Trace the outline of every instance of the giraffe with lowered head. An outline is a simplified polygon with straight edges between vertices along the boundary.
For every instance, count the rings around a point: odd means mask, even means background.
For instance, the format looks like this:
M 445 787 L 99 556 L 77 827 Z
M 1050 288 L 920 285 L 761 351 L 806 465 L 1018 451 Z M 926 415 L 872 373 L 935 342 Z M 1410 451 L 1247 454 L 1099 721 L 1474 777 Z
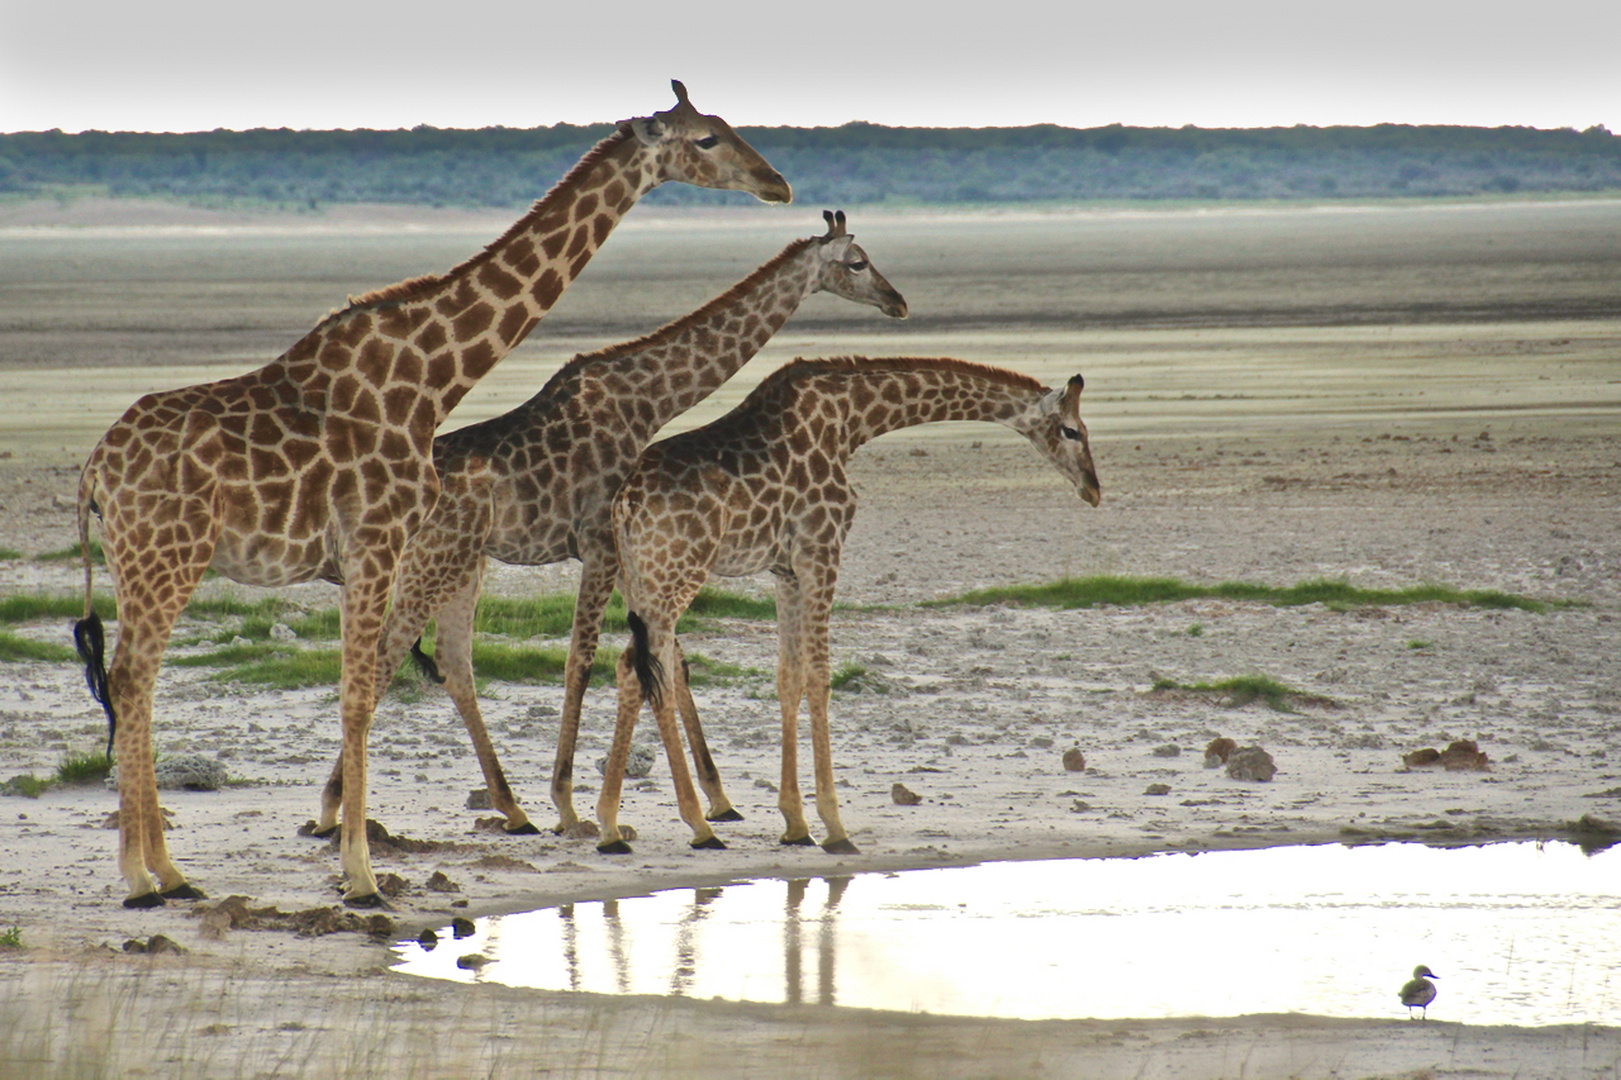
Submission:
M 795 241 L 730 289 L 691 313 L 642 338 L 573 358 L 528 402 L 500 416 L 436 437 L 433 461 L 442 486 L 439 502 L 407 546 L 396 575 L 394 597 L 379 645 L 379 693 L 431 618 L 438 622 L 431 672 L 445 685 L 472 739 L 494 805 L 505 817 L 508 834 L 538 833 L 511 792 L 476 702 L 471 651 L 474 617 L 487 557 L 518 565 L 542 565 L 578 558 L 582 566 L 564 682 L 565 694 L 551 791 L 562 831 L 578 822 L 572 799 L 573 760 L 582 706 L 617 569 L 611 530 L 611 499 L 657 430 L 716 391 L 763 347 L 809 296 L 823 291 L 904 319 L 908 305 L 848 234 L 844 212 L 825 211 L 826 234 Z M 710 803 L 709 820 L 737 820 L 696 723 L 696 710 L 683 704 L 696 768 Z M 316 836 L 336 828 L 344 773 L 341 757 L 326 787 Z
M 676 81 L 677 104 L 667 111 L 622 122 L 517 222 L 481 252 L 444 274 L 413 279 L 349 301 L 269 365 L 240 377 L 142 397 L 102 436 L 81 476 L 78 501 L 80 543 L 85 552 L 86 615 L 73 629 L 92 691 L 106 708 L 119 762 L 120 868 L 129 888 L 124 906 L 147 907 L 203 896 L 170 860 L 162 832 L 152 754 L 151 715 L 157 672 L 174 623 L 209 566 L 235 581 L 271 587 L 321 579 L 341 584 L 343 792 L 341 848 L 346 904 L 381 905 L 365 837 L 366 741 L 375 701 L 377 648 L 397 563 L 408 539 L 432 510 L 440 489 L 431 456 L 434 433 L 464 394 L 535 327 L 639 198 L 658 184 L 675 181 L 746 191 L 767 202 L 790 202 L 790 186 L 723 119 L 698 113 Z M 102 626 L 90 603 L 89 516 L 98 512 L 118 603 L 118 635 L 110 668 L 105 665 Z
M 1080 374 L 1053 390 L 1020 373 L 951 359 L 866 359 L 799 360 L 769 375 L 737 408 L 714 422 L 651 445 L 615 497 L 613 525 L 633 641 L 618 665 L 619 716 L 598 805 L 601 852 L 629 852 L 617 824 L 618 807 L 631 735 L 644 700 L 651 703 L 670 765 L 681 817 L 694 832 L 693 848 L 725 847 L 700 814 L 675 727 L 672 682 L 680 689 L 683 678 L 672 628 L 710 575 L 739 576 L 768 570 L 775 576 L 779 648 L 777 688 L 783 724 L 779 808 L 787 821 L 782 844 L 812 844 L 798 782 L 797 747 L 801 701 L 809 705 L 817 810 L 827 832 L 821 847 L 832 853 L 856 852 L 841 821 L 834 784 L 828 714 L 830 683 L 829 621 L 842 549 L 857 503 L 845 466 L 855 449 L 885 432 L 934 421 L 990 421 L 1024 435 L 1094 508 L 1102 498 L 1078 404 L 1084 383 Z

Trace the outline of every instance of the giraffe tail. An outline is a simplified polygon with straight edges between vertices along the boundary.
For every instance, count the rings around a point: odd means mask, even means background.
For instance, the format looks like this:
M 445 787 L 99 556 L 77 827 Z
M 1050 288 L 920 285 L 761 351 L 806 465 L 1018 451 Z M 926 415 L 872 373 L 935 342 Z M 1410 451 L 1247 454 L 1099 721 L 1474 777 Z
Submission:
M 411 655 L 421 673 L 430 680 L 438 684 L 442 684 L 446 681 L 433 658 L 422 650 L 422 640 L 420 636 L 411 645 Z
M 650 649 L 648 628 L 638 614 L 627 611 L 627 623 L 633 638 L 633 655 L 632 664 L 644 697 L 657 709 L 661 706 L 663 691 L 663 665 Z
M 73 636 L 77 654 L 84 663 L 87 683 L 91 695 L 103 707 L 108 719 L 107 757 L 111 760 L 116 732 L 116 714 L 110 696 L 105 658 L 105 637 L 103 625 L 93 606 L 93 569 L 89 536 L 89 516 L 95 509 L 93 494 L 93 478 L 88 467 L 80 481 L 77 511 L 78 534 L 85 579 L 85 616 L 73 624 Z

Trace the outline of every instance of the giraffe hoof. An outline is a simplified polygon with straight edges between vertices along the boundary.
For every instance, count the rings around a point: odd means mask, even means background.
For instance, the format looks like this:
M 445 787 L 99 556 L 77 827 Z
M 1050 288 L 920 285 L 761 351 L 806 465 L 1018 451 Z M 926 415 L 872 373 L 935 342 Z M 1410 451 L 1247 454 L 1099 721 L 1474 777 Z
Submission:
M 623 840 L 615 840 L 596 845 L 599 853 L 613 855 L 632 854 L 632 849 L 628 843 Z
M 370 909 L 393 910 L 384 897 L 379 893 L 363 894 L 351 897 L 345 897 L 343 901 L 344 905 L 351 908 Z
M 847 838 L 826 841 L 821 845 L 824 851 L 831 854 L 859 854 L 859 849 Z
M 706 820 L 710 822 L 736 822 L 744 820 L 743 815 L 734 808 L 729 807 L 725 810 L 721 811 L 706 816 Z
M 134 909 L 147 909 L 165 906 L 165 900 L 161 894 L 155 891 L 137 896 L 128 897 L 122 902 L 124 907 Z
M 541 830 L 532 823 L 527 821 L 516 827 L 504 829 L 505 834 L 510 836 L 527 835 L 540 835 Z
M 336 834 L 339 829 L 339 825 L 335 824 L 327 828 L 321 828 L 311 823 L 298 830 L 299 835 L 320 839 L 328 839 Z
M 206 893 L 188 883 L 183 883 L 160 893 L 161 897 L 165 900 L 198 900 L 207 898 Z
M 815 846 L 815 841 L 808 835 L 796 837 L 783 836 L 778 843 L 783 846 Z
M 726 845 L 718 836 L 712 835 L 703 840 L 693 840 L 689 846 L 696 850 L 726 850 Z

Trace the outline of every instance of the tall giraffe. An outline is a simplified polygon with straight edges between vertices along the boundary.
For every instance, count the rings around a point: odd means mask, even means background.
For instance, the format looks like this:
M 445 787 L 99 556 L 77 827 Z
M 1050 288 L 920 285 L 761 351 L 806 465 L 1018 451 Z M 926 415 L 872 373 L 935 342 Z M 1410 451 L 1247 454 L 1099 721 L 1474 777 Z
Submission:
M 512 794 L 482 719 L 474 689 L 471 650 L 474 617 L 487 557 L 518 565 L 545 565 L 576 557 L 583 563 L 565 674 L 565 698 L 551 793 L 564 829 L 578 821 L 572 802 L 572 768 L 581 710 L 617 568 L 611 530 L 611 498 L 659 428 L 709 396 L 756 354 L 810 295 L 824 291 L 904 319 L 908 306 L 847 232 L 845 214 L 826 211 L 827 234 L 795 241 L 722 295 L 647 336 L 572 359 L 523 405 L 498 417 L 440 435 L 434 440 L 434 464 L 442 485 L 439 501 L 407 546 L 396 575 L 394 597 L 379 645 L 378 694 L 430 619 L 438 619 L 434 668 L 452 698 L 472 739 L 495 808 L 505 814 L 507 833 L 538 833 Z M 696 728 L 688 732 L 713 819 L 736 819 Z M 316 835 L 328 835 L 337 825 L 343 782 L 342 755 L 326 788 Z
M 676 81 L 677 106 L 665 112 L 622 122 L 525 215 L 483 251 L 443 275 L 415 278 L 350 301 L 269 365 L 240 377 L 142 397 L 111 427 L 90 455 L 78 488 L 79 534 L 85 554 L 86 617 L 73 628 L 91 687 L 107 711 L 120 767 L 120 868 L 130 890 L 124 906 L 147 907 L 201 896 L 169 858 L 161 828 L 152 756 L 151 713 L 157 671 L 175 621 L 208 566 L 240 582 L 270 587 L 320 579 L 341 583 L 342 655 L 341 706 L 345 771 L 341 849 L 345 902 L 356 907 L 381 904 L 365 838 L 366 740 L 375 698 L 377 644 L 399 554 L 437 500 L 439 484 L 431 458 L 433 433 L 471 387 L 530 332 L 642 194 L 670 180 L 747 191 L 768 202 L 789 202 L 790 186 L 723 119 L 698 113 Z M 119 632 L 110 670 L 105 667 L 102 628 L 90 602 L 89 518 L 99 511 L 119 608 Z
M 631 735 L 644 700 L 651 702 L 669 761 L 682 819 L 694 830 L 693 848 L 725 847 L 702 816 L 683 760 L 669 682 L 684 683 L 672 627 L 710 575 L 739 576 L 768 570 L 776 576 L 779 652 L 777 685 L 782 721 L 782 757 L 779 807 L 787 822 L 782 844 L 812 844 L 798 783 L 797 736 L 801 700 L 808 700 L 818 811 L 828 833 L 821 846 L 832 853 L 856 853 L 840 819 L 834 786 L 829 727 L 829 620 L 843 542 L 854 516 L 855 498 L 845 467 L 855 449 L 885 432 L 933 421 L 971 420 L 997 422 L 1025 436 L 1095 508 L 1102 497 L 1078 405 L 1084 381 L 1078 374 L 1056 390 L 1015 372 L 949 359 L 863 359 L 799 360 L 773 373 L 726 417 L 650 446 L 614 500 L 613 523 L 633 641 L 618 663 L 618 720 L 599 801 L 600 851 L 628 853 L 616 820 Z

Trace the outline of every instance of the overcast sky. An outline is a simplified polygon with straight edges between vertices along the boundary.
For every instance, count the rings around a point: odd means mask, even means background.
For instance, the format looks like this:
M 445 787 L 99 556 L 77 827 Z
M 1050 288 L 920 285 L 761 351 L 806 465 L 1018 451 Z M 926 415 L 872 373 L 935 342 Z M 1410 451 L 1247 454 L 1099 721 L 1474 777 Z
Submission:
M 221 0 L 0 0 L 0 131 L 63 129 L 179 131 L 287 126 L 294 129 L 514 126 L 613 120 L 670 106 L 669 78 L 684 79 L 698 108 L 742 125 L 834 125 L 855 119 L 894 125 L 970 126 L 1031 124 L 1238 127 L 1396 122 L 1555 127 L 1621 126 L 1621 3 L 1616 0 L 1396 0 L 1331 4 L 1300 0 L 1056 0 L 760 2 L 609 0 L 393 0 L 283 0 L 250 4 Z

